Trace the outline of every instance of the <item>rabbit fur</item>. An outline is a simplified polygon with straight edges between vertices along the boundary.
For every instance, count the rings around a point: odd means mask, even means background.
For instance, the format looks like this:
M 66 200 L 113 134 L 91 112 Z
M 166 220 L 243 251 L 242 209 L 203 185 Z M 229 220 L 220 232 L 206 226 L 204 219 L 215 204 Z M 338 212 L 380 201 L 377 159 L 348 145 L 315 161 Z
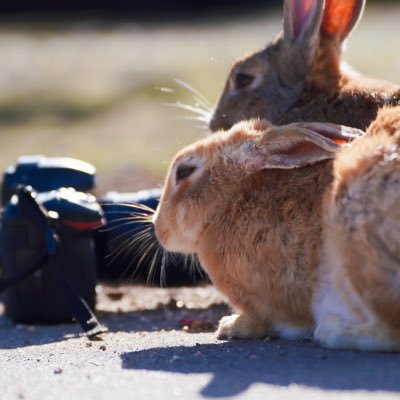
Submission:
M 380 111 L 376 120 L 370 128 L 371 135 L 355 141 L 352 146 L 339 152 L 334 163 L 333 173 L 334 177 L 324 196 L 323 211 L 324 234 L 322 259 L 319 269 L 318 289 L 316 290 L 313 309 L 316 323 L 315 339 L 327 347 L 375 350 L 400 350 L 400 150 L 400 115 L 396 109 Z
M 341 63 L 341 55 L 344 42 L 361 18 L 366 0 L 284 0 L 284 28 L 282 33 L 265 48 L 245 56 L 237 61 L 233 66 L 209 124 L 211 130 L 228 129 L 236 122 L 257 117 L 266 119 L 277 125 L 301 121 L 329 122 L 366 130 L 375 119 L 381 108 L 400 106 L 400 86 L 394 84 L 365 77 Z

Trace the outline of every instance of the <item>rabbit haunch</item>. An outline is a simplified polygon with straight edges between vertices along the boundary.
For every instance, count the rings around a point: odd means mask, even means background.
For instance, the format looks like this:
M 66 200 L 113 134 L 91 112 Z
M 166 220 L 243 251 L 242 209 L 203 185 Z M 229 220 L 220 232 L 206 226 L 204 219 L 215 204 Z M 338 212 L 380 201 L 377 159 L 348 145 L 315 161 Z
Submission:
M 355 142 L 351 147 L 340 152 L 334 164 L 334 182 L 327 190 L 323 207 L 324 227 L 324 241 L 323 257 L 319 273 L 319 285 L 314 303 L 314 311 L 316 322 L 315 336 L 324 346 L 376 350 L 400 350 L 400 138 L 400 113 L 395 109 L 380 111 L 376 120 L 370 129 L 371 135 Z
M 366 0 L 284 0 L 284 29 L 282 34 L 264 49 L 253 53 L 237 61 L 233 66 L 210 123 L 211 130 L 227 129 L 238 121 L 257 117 L 264 118 L 278 125 L 301 121 L 311 121 L 328 122 L 350 126 L 365 130 L 377 116 L 378 111 L 384 107 L 394 107 L 400 105 L 400 86 L 385 82 L 367 78 L 343 65 L 340 60 L 343 43 L 361 17 Z

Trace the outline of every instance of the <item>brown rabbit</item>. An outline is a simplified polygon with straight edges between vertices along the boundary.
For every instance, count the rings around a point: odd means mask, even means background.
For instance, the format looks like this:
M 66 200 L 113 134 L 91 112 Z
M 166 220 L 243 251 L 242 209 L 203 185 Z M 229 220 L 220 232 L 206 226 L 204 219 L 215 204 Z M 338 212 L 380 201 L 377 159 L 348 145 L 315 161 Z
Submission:
M 256 117 L 264 118 L 278 125 L 301 121 L 311 121 L 328 122 L 350 126 L 365 130 L 376 117 L 379 110 L 384 107 L 394 107 L 400 105 L 400 86 L 367 78 L 343 65 L 340 60 L 343 43 L 361 17 L 366 0 L 284 0 L 284 29 L 282 34 L 267 47 L 242 58 L 233 65 L 222 94 L 209 124 L 212 131 L 227 129 L 239 121 Z
M 371 129 L 372 135 L 354 140 L 353 145 L 340 148 L 335 142 L 345 143 L 358 136 L 360 132 L 330 124 L 300 123 L 276 127 L 265 121 L 240 122 L 229 131 L 215 134 L 181 151 L 172 163 L 164 192 L 153 220 L 157 237 L 164 248 L 173 252 L 195 253 L 215 284 L 226 296 L 238 313 L 221 319 L 217 337 L 255 338 L 270 335 L 279 335 L 286 338 L 307 337 L 315 330 L 314 338 L 326 347 L 374 350 L 400 350 L 400 162 L 400 115 L 394 110 L 381 110 Z
M 317 283 L 316 271 L 321 255 L 320 237 L 321 233 L 322 197 L 332 179 L 332 159 L 340 146 L 336 142 L 349 141 L 360 133 L 329 124 L 302 123 L 276 127 L 265 121 L 251 121 L 238 124 L 227 132 L 220 132 L 194 144 L 178 153 L 169 171 L 164 192 L 153 220 L 157 239 L 168 252 L 195 253 L 215 285 L 228 299 L 239 314 L 221 319 L 217 337 L 254 338 L 277 334 L 289 338 L 310 336 L 313 331 L 312 299 Z

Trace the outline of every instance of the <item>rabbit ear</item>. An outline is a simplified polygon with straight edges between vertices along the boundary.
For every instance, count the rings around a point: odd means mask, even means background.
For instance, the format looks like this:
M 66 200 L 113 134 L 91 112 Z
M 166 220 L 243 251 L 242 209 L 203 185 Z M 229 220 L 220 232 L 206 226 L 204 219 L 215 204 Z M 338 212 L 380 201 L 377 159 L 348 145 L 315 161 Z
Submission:
M 361 131 L 332 124 L 312 123 L 297 123 L 276 128 L 263 132 L 253 139 L 252 144 L 247 143 L 242 153 L 247 153 L 244 163 L 244 170 L 246 175 L 251 174 L 264 169 L 294 169 L 309 165 L 325 160 L 334 158 L 336 153 L 340 147 L 339 143 L 345 143 L 349 142 L 360 135 Z
M 323 14 L 324 0 L 284 0 L 284 39 L 291 42 L 299 41 L 308 44 L 318 37 L 320 29 Z
M 355 27 L 357 23 L 361 18 L 365 6 L 366 0 L 326 0 L 324 15 L 321 28 L 322 33 L 327 34 L 325 35 L 338 37 L 339 41 L 343 42 Z

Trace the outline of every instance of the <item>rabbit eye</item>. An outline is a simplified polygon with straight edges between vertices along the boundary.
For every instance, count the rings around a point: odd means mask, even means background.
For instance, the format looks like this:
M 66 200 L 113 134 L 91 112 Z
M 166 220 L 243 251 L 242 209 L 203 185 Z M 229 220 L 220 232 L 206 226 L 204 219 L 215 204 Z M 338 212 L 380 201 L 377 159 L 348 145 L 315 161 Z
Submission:
M 244 73 L 237 73 L 236 75 L 235 73 L 234 80 L 235 88 L 238 89 L 242 89 L 247 87 L 250 85 L 251 85 L 255 78 L 254 76 Z
M 176 181 L 179 182 L 179 181 L 188 177 L 196 170 L 196 167 L 195 166 L 185 165 L 181 165 L 177 168 L 176 175 Z

